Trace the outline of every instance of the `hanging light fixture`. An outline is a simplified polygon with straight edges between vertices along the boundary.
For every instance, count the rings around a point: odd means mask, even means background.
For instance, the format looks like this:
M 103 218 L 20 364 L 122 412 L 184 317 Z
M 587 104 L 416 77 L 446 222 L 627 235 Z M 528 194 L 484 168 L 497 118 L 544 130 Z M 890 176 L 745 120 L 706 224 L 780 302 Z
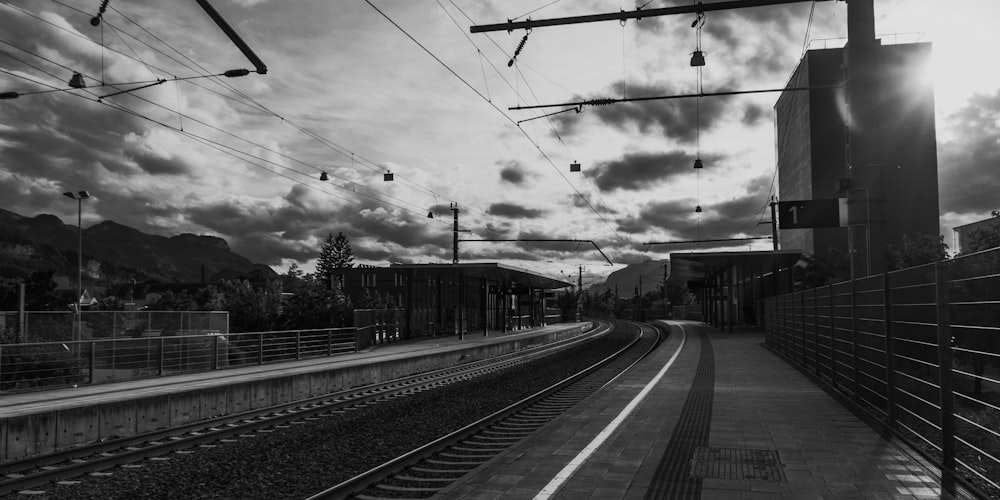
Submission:
M 692 53 L 690 61 L 690 66 L 695 67 L 701 67 L 706 65 L 705 54 L 702 50 L 697 50 Z
M 322 181 L 328 181 L 329 179 L 328 175 L 324 170 L 320 175 L 319 180 Z
M 695 158 L 693 168 L 696 169 L 700 169 L 704 168 L 703 163 L 703 161 L 699 158 Z
M 579 172 L 581 171 L 581 167 L 580 163 L 576 162 L 572 162 L 570 165 L 570 172 Z
M 84 79 L 82 74 L 78 72 L 74 72 L 74 73 L 69 82 L 69 86 L 73 88 L 85 88 L 86 86 Z
M 390 171 L 386 170 L 388 171 L 383 175 L 384 179 L 385 182 L 389 182 L 394 180 L 394 174 Z

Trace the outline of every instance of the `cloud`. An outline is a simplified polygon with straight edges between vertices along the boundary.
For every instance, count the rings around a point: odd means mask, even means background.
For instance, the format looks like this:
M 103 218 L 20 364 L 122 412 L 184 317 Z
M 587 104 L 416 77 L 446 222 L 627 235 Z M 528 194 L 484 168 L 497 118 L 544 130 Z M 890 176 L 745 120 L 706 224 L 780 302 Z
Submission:
M 697 122 L 703 131 L 712 127 L 722 116 L 730 99 L 728 96 L 701 100 L 697 108 L 695 99 L 677 99 L 619 103 L 603 106 L 586 106 L 583 113 L 565 113 L 552 117 L 559 135 L 570 136 L 577 132 L 582 119 L 589 116 L 595 117 L 600 123 L 613 126 L 626 132 L 633 126 L 642 134 L 652 133 L 654 128 L 670 138 L 691 143 L 696 139 Z M 682 93 L 673 87 L 634 84 L 627 84 L 625 94 L 630 98 L 664 96 Z M 609 90 L 606 95 L 621 96 L 621 82 L 617 82 L 615 90 Z
M 602 214 L 609 214 L 614 215 L 620 212 L 600 201 L 596 200 L 594 195 L 590 193 L 583 193 L 579 195 L 577 194 L 569 195 L 568 197 L 570 204 L 575 207 L 590 210 L 594 210 Z
M 535 219 L 543 217 L 547 212 L 543 210 L 527 208 L 517 204 L 501 202 L 492 204 L 486 209 L 486 214 L 495 216 L 520 219 Z
M 753 126 L 759 123 L 765 118 L 769 118 L 767 111 L 763 106 L 753 103 L 749 103 L 744 107 L 743 114 L 741 118 L 741 124 L 748 126 Z
M 524 185 L 527 179 L 530 175 L 522 163 L 517 160 L 509 160 L 505 161 L 498 161 L 496 164 L 502 166 L 500 173 L 500 177 L 502 181 L 515 185 L 520 186 Z
M 692 171 L 695 156 L 680 150 L 676 150 L 665 153 L 629 153 L 619 160 L 615 160 L 601 163 L 594 168 L 587 171 L 585 175 L 593 179 L 600 190 L 606 192 L 620 189 L 634 191 L 646 190 L 653 184 L 664 181 L 674 176 Z M 702 155 L 703 161 L 712 162 L 718 161 L 722 157 L 715 155 Z
M 746 185 L 744 194 L 719 202 L 702 204 L 703 211 L 700 215 L 695 212 L 696 200 L 687 199 L 652 202 L 642 207 L 636 215 L 624 217 L 617 220 L 620 231 L 631 234 L 640 234 L 666 232 L 671 235 L 673 241 L 681 241 L 703 239 L 719 239 L 735 237 L 744 232 L 751 232 L 755 227 L 755 223 L 766 199 L 770 185 L 770 178 L 762 176 L 754 179 Z
M 955 130 L 954 139 L 940 144 L 939 185 L 941 211 L 960 213 L 988 212 L 1000 208 L 997 194 L 1000 190 L 1000 177 L 996 174 L 1000 165 L 1000 91 L 992 95 L 977 94 L 971 97 L 966 105 L 950 116 L 948 120 Z

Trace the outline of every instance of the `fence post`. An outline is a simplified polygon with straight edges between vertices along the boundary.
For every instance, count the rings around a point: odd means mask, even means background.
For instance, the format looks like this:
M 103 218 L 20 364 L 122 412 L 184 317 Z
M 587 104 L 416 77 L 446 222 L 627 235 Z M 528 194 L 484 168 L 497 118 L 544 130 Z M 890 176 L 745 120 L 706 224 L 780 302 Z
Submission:
M 96 341 L 91 340 L 90 344 L 89 369 L 89 380 L 91 384 L 95 384 L 95 375 L 96 353 Z
M 159 339 L 159 349 L 158 372 L 158 376 L 163 376 L 165 372 L 164 368 L 165 360 L 165 338 L 161 336 Z
M 890 427 L 894 427 L 896 419 L 895 394 L 895 385 L 894 340 L 892 330 L 892 308 L 889 278 L 889 273 L 884 271 L 882 280 L 883 294 L 883 311 L 884 325 L 886 378 L 887 422 Z
M 801 290 L 799 295 L 800 325 L 800 335 L 801 355 L 801 365 L 804 367 L 808 367 L 808 357 L 805 337 L 806 339 L 806 322 L 805 299 L 805 290 Z
M 327 357 L 333 356 L 332 355 L 332 342 L 333 330 L 328 328 L 327 333 Z
M 819 288 L 812 288 L 813 308 L 814 347 L 814 373 L 818 378 L 820 374 L 820 367 L 818 350 L 819 348 Z
M 301 332 L 300 330 L 296 330 L 296 360 L 300 360 L 301 358 Z
M 952 379 L 951 375 L 953 359 L 950 308 L 949 278 L 944 262 L 938 261 L 934 263 L 936 296 L 937 335 L 939 366 L 940 411 L 942 440 L 941 444 L 942 458 L 942 464 L 945 470 L 942 476 L 942 490 L 954 494 L 956 487 L 954 479 L 952 474 L 956 467 L 955 452 L 955 437 L 954 398 L 952 388 Z
M 857 322 L 857 278 L 852 278 L 850 282 L 851 286 L 850 294 L 851 318 L 851 341 L 852 373 L 852 387 L 853 399 L 856 404 L 860 404 L 859 383 L 858 343 Z
M 258 364 L 261 365 L 264 363 L 264 340 L 263 338 L 264 334 L 262 332 L 258 334 Z
M 211 369 L 213 370 L 217 370 L 219 366 L 218 354 L 219 348 L 219 335 L 213 335 L 212 338 L 213 339 L 212 346 L 213 351 Z
M 828 285 L 830 337 L 830 378 L 832 387 L 836 390 L 837 385 L 836 344 L 836 340 L 835 299 L 834 295 L 833 284 Z

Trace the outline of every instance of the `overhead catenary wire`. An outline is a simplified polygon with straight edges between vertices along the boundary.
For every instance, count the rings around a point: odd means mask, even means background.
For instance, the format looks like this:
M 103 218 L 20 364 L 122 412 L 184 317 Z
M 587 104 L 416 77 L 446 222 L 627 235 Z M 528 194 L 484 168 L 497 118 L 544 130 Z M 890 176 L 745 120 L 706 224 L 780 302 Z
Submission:
M 151 118 L 120 104 L 115 104 L 115 109 L 126 110 L 132 114 L 180 133 L 189 137 L 197 137 L 203 142 L 209 142 L 213 144 L 215 149 L 226 148 L 307 177 L 311 178 L 312 174 L 290 168 L 273 161 L 246 152 L 174 127 L 157 120 Z M 214 130 L 245 142 L 248 144 L 305 166 L 317 167 L 258 143 L 221 129 L 196 118 L 181 114 L 190 120 Z M 404 210 L 414 214 L 422 213 L 423 206 L 403 200 L 370 188 L 365 188 L 367 191 L 377 193 L 381 196 L 400 203 L 405 203 L 420 208 L 416 210 L 412 210 L 369 193 L 357 192 L 358 195 Z M 35 80 L 1 69 L 0 71 L 13 75 L 43 86 L 52 87 L 54 91 L 63 91 L 82 97 L 69 90 L 83 90 L 94 97 L 98 102 L 104 103 L 103 99 L 108 96 L 98 96 L 90 91 L 93 87 L 82 89 L 64 89 L 39 81 Z M 50 72 L 3 52 L 6 56 L 54 78 L 59 78 Z M 170 112 L 169 108 L 139 96 L 132 97 Z M 53 64 L 62 65 L 53 61 Z
M 218 142 L 188 131 L 183 131 L 164 122 L 151 118 L 120 103 L 115 103 L 102 99 L 88 89 L 79 89 L 90 95 L 92 98 L 73 92 L 67 92 L 72 95 L 107 106 L 111 108 L 148 121 L 195 140 L 205 145 L 269 172 L 274 173 L 308 188 L 317 190 L 334 196 L 347 202 L 353 202 L 348 198 L 337 195 L 328 190 L 316 188 L 315 183 L 307 183 L 266 167 L 246 159 L 251 158 L 300 175 L 311 179 L 312 175 L 283 165 L 251 153 Z M 380 204 L 392 206 L 424 220 L 422 210 L 413 210 L 366 193 L 357 193 L 357 194 L 371 199 Z M 26 77 L 0 69 L 2 72 L 30 80 Z M 56 76 L 32 65 L 36 69 L 55 78 Z M 40 85 L 54 87 L 44 82 L 34 81 Z M 447 221 L 436 221 L 447 226 Z M 147 100 L 149 104 L 157 105 Z M 344 189 L 340 186 L 332 185 L 336 187 Z
M 243 99 L 238 99 L 203 86 L 195 84 L 197 87 L 269 115 L 279 118 L 281 122 L 289 125 L 317 142 L 322 146 L 331 149 L 346 158 L 357 156 L 360 165 L 368 169 L 381 174 L 386 170 L 383 166 L 332 141 L 284 116 L 270 109 L 222 80 L 212 79 L 215 83 Z M 120 11 L 114 11 L 156 40 L 190 63 L 182 61 L 124 30 L 120 30 L 128 37 L 146 46 L 176 63 L 196 72 L 208 72 L 204 67 Z M 434 197 L 454 198 L 412 181 L 405 176 L 401 176 L 396 173 L 396 180 L 401 182 L 405 185 Z M 29 12 L 13 9 L 88 41 L 92 40 L 77 33 L 51 23 Z M 52 0 L 53 2 L 83 14 L 87 13 L 63 3 L 58 0 Z M 127 54 L 111 49 L 126 58 L 135 59 Z M 318 168 L 317 172 L 325 171 Z M 480 213 L 486 213 L 479 208 Z
M 541 148 L 540 144 L 531 138 L 523 128 L 517 126 L 516 121 L 488 99 L 477 89 L 463 77 L 413 36 L 384 12 L 369 0 L 364 1 L 408 38 L 442 66 L 450 73 L 481 98 L 510 122 L 533 144 L 542 156 L 565 182 L 576 192 L 602 221 L 617 233 L 617 231 L 591 203 L 580 192 L 559 169 L 548 154 Z
M 573 186 L 566 178 L 562 176 L 574 189 L 577 195 L 616 235 L 620 241 L 631 243 L 631 238 L 624 237 L 618 230 L 609 224 L 593 205 L 587 197 Z M 543 115 L 516 122 L 516 124 L 541 118 L 545 118 L 551 132 L 566 151 L 569 156 L 575 160 L 575 156 L 570 150 L 556 127 L 547 116 Z M 519 61 L 514 67 L 517 76 L 520 76 L 535 102 L 539 102 L 539 98 L 523 73 L 520 69 L 523 64 Z M 528 65 L 523 66 L 576 97 L 583 100 L 582 96 L 563 87 Z M 515 94 L 520 102 L 520 91 L 509 83 L 498 68 L 490 62 L 493 68 L 500 77 Z M 600 191 L 589 176 L 583 178 L 590 183 L 604 207 L 610 206 L 600 193 Z M 490 34 L 486 34 L 488 40 L 506 57 L 511 57 L 506 51 Z M 448 2 L 459 11 L 465 19 L 474 24 L 476 23 L 465 11 L 452 0 Z M 447 10 L 442 7 L 456 26 L 478 50 L 479 46 L 468 36 Z
M 198 87 L 278 118 L 322 145 L 340 154 L 346 158 L 353 154 L 349 149 L 333 142 L 270 109 L 236 88 L 230 85 L 224 80 L 213 77 L 212 81 L 243 99 L 235 99 L 203 86 L 194 84 Z M 168 48 L 191 64 L 188 64 L 175 58 L 143 40 L 125 31 L 121 30 L 128 37 L 148 47 L 158 53 L 194 72 L 209 73 L 209 71 L 188 56 L 129 17 L 112 6 L 111 10 L 136 26 L 150 37 Z M 396 179 L 409 186 L 431 195 L 444 196 L 403 176 L 397 174 Z M 29 12 L 11 7 L 13 9 L 88 41 L 93 42 L 89 38 L 54 24 Z M 364 162 L 363 167 L 377 173 L 383 173 L 385 167 L 359 154 L 358 158 Z M 59 0 L 49 0 L 55 3 L 85 15 L 90 16 L 86 12 L 66 4 Z M 145 64 L 142 60 L 134 58 L 120 51 L 113 49 L 108 49 L 123 56 Z M 161 71 L 167 71 L 157 68 Z

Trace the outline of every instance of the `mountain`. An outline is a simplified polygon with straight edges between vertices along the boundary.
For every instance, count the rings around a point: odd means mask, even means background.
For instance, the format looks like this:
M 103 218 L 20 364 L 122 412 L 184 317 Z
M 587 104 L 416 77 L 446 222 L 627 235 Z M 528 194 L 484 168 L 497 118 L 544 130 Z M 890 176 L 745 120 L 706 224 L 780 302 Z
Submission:
M 662 286 L 664 277 L 664 265 L 669 273 L 669 260 L 649 261 L 641 263 L 631 264 L 624 268 L 611 273 L 603 283 L 594 284 L 588 289 L 590 293 L 599 295 L 609 290 L 614 293 L 617 286 L 619 296 L 627 298 L 634 296 L 636 289 L 639 285 L 639 278 L 642 277 L 642 294 L 646 293 Z
M 689 280 L 700 279 L 702 274 L 701 269 L 695 267 L 689 262 L 682 260 L 673 263 L 668 259 L 656 261 L 649 261 L 637 264 L 632 264 L 623 269 L 611 273 L 604 282 L 593 285 L 588 289 L 590 293 L 599 295 L 609 290 L 614 294 L 616 286 L 620 297 L 628 298 L 634 296 L 636 289 L 639 285 L 639 277 L 642 276 L 642 290 L 643 294 L 663 286 L 664 274 L 664 267 L 666 267 L 667 281 L 682 286 L 686 286 Z
M 211 236 L 184 234 L 168 237 L 147 234 L 133 228 L 110 221 L 105 221 L 87 228 L 82 231 L 85 279 L 104 284 L 130 279 L 182 283 L 211 282 L 213 276 L 237 277 L 252 275 L 256 277 L 277 277 L 276 273 L 266 265 L 254 263 L 231 251 L 225 240 Z M 77 227 L 65 224 L 53 215 L 43 214 L 30 218 L 0 208 L 0 277 L 25 277 L 33 271 L 54 271 L 58 274 L 76 275 L 76 255 L 79 239 Z

